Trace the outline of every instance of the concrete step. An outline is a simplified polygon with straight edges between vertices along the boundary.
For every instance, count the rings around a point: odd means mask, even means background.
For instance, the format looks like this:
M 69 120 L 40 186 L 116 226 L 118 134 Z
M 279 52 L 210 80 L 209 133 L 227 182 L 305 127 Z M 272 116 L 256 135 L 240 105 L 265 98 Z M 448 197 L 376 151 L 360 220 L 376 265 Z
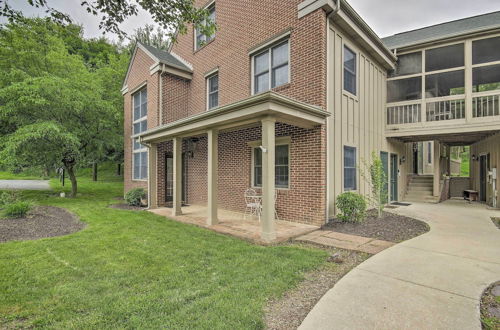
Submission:
M 424 183 L 433 182 L 433 178 L 412 178 L 411 181 L 412 183 L 416 182 L 415 183 L 419 182 L 417 183 Z
M 409 202 L 428 203 L 432 203 L 436 204 L 439 203 L 439 199 L 427 199 L 409 198 L 404 198 L 403 201 L 405 202 Z
M 408 190 L 406 195 L 421 196 L 432 196 L 432 191 L 427 191 L 411 190 L 412 191 Z
M 433 186 L 433 182 L 410 182 L 409 186 L 431 186 L 431 187 Z
M 431 191 L 433 190 L 433 186 L 421 186 L 411 185 L 408 187 L 408 191 Z

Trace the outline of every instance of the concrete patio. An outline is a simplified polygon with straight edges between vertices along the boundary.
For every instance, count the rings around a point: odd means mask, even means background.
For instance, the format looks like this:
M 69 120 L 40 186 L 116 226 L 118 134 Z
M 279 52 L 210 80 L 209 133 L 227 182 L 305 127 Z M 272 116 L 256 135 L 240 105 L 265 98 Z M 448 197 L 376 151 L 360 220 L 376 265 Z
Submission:
M 150 210 L 149 211 L 156 214 L 161 215 L 173 220 L 194 225 L 212 230 L 216 232 L 229 235 L 259 244 L 274 244 L 287 241 L 288 240 L 311 232 L 320 228 L 316 226 L 279 220 L 275 221 L 276 238 L 270 242 L 266 242 L 261 239 L 261 224 L 257 218 L 248 216 L 245 218 L 243 213 L 236 212 L 222 209 L 218 209 L 218 216 L 219 222 L 211 226 L 207 224 L 207 207 L 202 205 L 190 205 L 182 207 L 182 215 L 172 216 L 172 209 L 164 207 Z

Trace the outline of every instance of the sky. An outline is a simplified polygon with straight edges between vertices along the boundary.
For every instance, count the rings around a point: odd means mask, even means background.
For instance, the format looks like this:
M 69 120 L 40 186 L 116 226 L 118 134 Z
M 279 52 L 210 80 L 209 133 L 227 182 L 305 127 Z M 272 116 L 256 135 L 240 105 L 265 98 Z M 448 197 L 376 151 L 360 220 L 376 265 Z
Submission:
M 377 0 L 349 0 L 348 2 L 378 35 L 382 37 L 448 21 L 495 11 L 500 11 L 500 0 Z M 100 19 L 86 12 L 80 5 L 81 0 L 48 0 L 49 5 L 70 15 L 74 21 L 83 25 L 86 37 L 98 37 L 103 34 L 98 27 Z M 121 27 L 126 33 L 131 33 L 137 28 L 153 22 L 148 13 L 141 10 L 138 16 L 128 19 Z M 26 0 L 7 0 L 11 6 L 24 12 L 26 16 L 43 16 L 43 10 L 29 6 Z M 110 39 L 116 40 L 116 36 L 109 34 L 105 35 Z M 268 0 L 272 1 L 288 1 L 286 0 Z M 1 17 L 0 23 L 5 22 Z

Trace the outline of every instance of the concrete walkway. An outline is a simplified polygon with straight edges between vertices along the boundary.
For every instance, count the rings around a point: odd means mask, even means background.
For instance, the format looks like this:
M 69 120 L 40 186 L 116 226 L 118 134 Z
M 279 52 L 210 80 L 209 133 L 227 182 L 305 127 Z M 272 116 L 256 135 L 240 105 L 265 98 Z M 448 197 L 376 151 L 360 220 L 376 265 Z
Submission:
M 340 233 L 330 230 L 316 230 L 316 231 L 297 237 L 295 240 L 326 246 L 359 251 L 371 254 L 376 254 L 396 244 L 395 243 L 366 237 Z
M 51 188 L 48 180 L 0 180 L 0 190 L 50 190 Z
M 365 261 L 346 275 L 322 298 L 305 319 L 299 329 L 481 329 L 479 307 L 480 297 L 484 289 L 491 283 L 500 279 L 500 230 L 493 225 L 490 216 L 500 216 L 500 211 L 488 210 L 481 204 L 470 204 L 460 200 L 451 200 L 440 204 L 417 204 L 392 210 L 396 213 L 421 219 L 429 223 L 431 227 L 430 232 L 382 251 Z

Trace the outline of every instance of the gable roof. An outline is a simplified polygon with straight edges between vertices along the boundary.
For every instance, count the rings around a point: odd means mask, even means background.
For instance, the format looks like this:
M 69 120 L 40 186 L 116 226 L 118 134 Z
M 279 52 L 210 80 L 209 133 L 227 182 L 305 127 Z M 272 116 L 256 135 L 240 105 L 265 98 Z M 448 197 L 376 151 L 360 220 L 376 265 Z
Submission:
M 138 46 L 139 45 L 146 49 L 146 53 L 147 52 L 151 53 L 149 55 L 155 58 L 159 62 L 185 71 L 192 72 L 192 68 L 190 67 L 177 56 L 169 52 L 155 48 L 155 47 L 138 42 Z
M 394 49 L 421 44 L 425 43 L 449 38 L 466 34 L 500 28 L 500 11 L 479 15 L 457 20 L 434 25 L 418 29 L 400 33 L 381 39 L 389 49 Z
M 192 74 L 193 70 L 191 65 L 172 52 L 164 51 L 137 41 L 133 54 L 131 57 L 125 77 L 122 86 L 122 94 L 126 93 L 128 88 L 126 84 L 138 49 L 140 49 L 143 51 L 156 62 L 155 67 L 162 65 L 172 68 L 178 72 L 184 72 L 188 74 Z

